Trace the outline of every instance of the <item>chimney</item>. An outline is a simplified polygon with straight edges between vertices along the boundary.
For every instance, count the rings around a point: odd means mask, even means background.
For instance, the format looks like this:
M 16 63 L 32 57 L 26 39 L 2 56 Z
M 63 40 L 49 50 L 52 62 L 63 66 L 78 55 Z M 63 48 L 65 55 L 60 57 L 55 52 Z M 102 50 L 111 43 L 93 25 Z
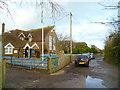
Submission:
M 5 24 L 3 22 L 2 27 L 2 35 L 4 33 L 5 29 Z

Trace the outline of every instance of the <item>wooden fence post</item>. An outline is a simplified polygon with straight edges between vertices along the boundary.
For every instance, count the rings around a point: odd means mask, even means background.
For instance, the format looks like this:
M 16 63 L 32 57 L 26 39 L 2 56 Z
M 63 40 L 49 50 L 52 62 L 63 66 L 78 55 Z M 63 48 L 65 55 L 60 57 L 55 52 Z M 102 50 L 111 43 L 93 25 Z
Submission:
M 70 63 L 72 63 L 72 55 L 70 55 Z
M 2 50 L 0 50 L 0 90 L 2 89 Z M 2 43 L 0 41 L 0 49 L 2 49 Z
M 2 55 L 2 49 L 1 51 L 2 47 L 2 43 L 0 41 L 0 90 L 3 88 L 5 88 L 5 83 L 6 71 L 6 62 L 3 60 Z
M 48 73 L 51 73 L 51 58 L 52 57 L 48 56 L 48 61 L 47 65 L 48 69 Z
M 2 59 L 2 88 L 5 88 L 5 83 L 6 71 L 6 64 L 5 60 L 1 57 Z M 3 40 L 3 36 L 5 29 L 5 24 L 3 22 L 2 27 L 2 35 L 1 42 L 2 40 L 1 47 L 2 52 L 1 50 L 2 54 L 1 56 L 3 56 L 4 55 L 4 51 Z

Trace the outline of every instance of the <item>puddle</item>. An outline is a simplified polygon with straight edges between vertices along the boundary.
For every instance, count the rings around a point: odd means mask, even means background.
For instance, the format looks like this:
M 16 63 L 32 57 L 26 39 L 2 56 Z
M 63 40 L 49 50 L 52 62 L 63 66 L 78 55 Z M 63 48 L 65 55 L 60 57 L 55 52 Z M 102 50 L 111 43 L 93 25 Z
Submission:
M 103 85 L 102 86 L 103 80 L 102 79 L 94 78 L 93 78 L 89 76 L 86 78 L 86 88 L 108 88 L 106 87 Z

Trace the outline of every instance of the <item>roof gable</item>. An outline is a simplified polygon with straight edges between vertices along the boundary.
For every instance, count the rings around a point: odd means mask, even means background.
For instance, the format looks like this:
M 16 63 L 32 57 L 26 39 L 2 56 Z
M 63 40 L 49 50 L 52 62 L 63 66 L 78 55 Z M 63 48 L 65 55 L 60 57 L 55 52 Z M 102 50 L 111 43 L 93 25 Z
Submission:
M 32 48 L 37 47 L 37 49 L 39 49 L 38 45 L 35 43 L 30 47 Z
M 29 33 L 27 37 L 31 37 L 33 36 Z
M 19 34 L 18 37 L 24 37 L 25 39 L 25 35 L 23 33 L 23 32 Z
M 25 48 L 27 47 L 31 48 L 29 44 L 27 43 L 24 47 L 23 49 L 27 49 Z
M 3 47 L 6 48 L 10 45 L 13 49 L 15 47 L 10 43 L 9 43 L 5 46 Z

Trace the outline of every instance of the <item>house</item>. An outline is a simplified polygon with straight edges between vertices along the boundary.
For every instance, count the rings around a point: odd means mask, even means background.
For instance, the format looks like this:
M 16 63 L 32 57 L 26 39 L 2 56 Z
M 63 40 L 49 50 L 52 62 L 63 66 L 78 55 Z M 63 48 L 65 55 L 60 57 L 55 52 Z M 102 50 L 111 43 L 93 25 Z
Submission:
M 74 42 L 73 44 L 73 48 L 77 47 L 75 46 L 83 45 L 87 46 L 87 43 L 85 42 Z
M 3 43 L 4 51 L 3 51 L 5 56 L 12 56 L 24 58 L 29 58 L 38 57 L 36 58 L 40 57 L 42 50 L 42 28 L 38 28 L 40 29 L 34 29 L 26 31 L 17 29 L 16 30 L 12 30 L 8 32 L 5 32 L 3 35 Z M 47 54 L 52 53 L 56 53 L 56 45 L 57 37 L 56 33 L 54 29 L 55 26 L 47 26 L 49 27 L 44 27 L 44 53 Z

